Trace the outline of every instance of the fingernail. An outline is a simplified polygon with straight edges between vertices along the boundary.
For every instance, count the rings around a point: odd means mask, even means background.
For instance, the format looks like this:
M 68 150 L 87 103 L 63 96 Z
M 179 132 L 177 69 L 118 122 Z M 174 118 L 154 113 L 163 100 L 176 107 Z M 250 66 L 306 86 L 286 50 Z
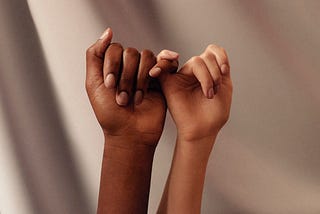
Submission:
M 214 91 L 213 88 L 210 88 L 208 91 L 208 98 L 211 99 L 212 99 L 214 95 Z
M 115 77 L 113 73 L 111 73 L 107 75 L 105 79 L 105 86 L 110 89 L 115 87 Z
M 116 98 L 116 102 L 117 100 L 118 105 L 123 106 L 127 105 L 127 104 L 129 100 L 128 93 L 124 91 L 120 92 L 120 93 Z
M 100 39 L 104 39 L 109 33 L 110 32 L 110 28 L 107 28 L 103 33 L 100 38 Z
M 229 66 L 227 64 L 223 64 L 221 67 L 221 71 L 223 75 L 227 74 L 229 71 Z
M 150 76 L 155 77 L 157 77 L 161 72 L 161 68 L 157 67 L 154 68 L 149 72 Z
M 134 97 L 134 101 L 135 105 L 137 105 L 141 104 L 141 103 L 143 99 L 143 91 L 141 90 L 137 90 Z

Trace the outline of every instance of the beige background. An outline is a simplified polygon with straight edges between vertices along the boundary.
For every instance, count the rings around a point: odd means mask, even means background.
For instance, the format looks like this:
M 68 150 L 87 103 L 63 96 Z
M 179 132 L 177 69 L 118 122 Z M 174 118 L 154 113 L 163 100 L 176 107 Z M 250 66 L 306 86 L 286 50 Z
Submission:
M 84 88 L 85 58 L 85 49 L 97 39 L 106 27 L 113 27 L 116 41 L 141 49 L 148 48 L 158 52 L 164 48 L 175 50 L 181 54 L 181 64 L 191 56 L 199 54 L 209 43 L 217 43 L 227 50 L 230 58 L 234 87 L 233 107 L 230 120 L 220 134 L 211 157 L 207 173 L 202 213 L 274 213 L 307 214 L 320 213 L 320 114 L 319 73 L 320 1 L 302 0 L 283 1 L 269 0 L 233 0 L 163 1 L 96 0 L 92 1 L 78 0 L 30 0 L 26 2 L 19 0 L 0 0 L 0 202 L 1 214 L 62 213 L 94 213 L 96 209 L 103 141 L 102 135 L 89 104 Z M 175 127 L 168 114 L 164 132 L 155 156 L 149 211 L 155 213 L 170 165 L 175 138 Z

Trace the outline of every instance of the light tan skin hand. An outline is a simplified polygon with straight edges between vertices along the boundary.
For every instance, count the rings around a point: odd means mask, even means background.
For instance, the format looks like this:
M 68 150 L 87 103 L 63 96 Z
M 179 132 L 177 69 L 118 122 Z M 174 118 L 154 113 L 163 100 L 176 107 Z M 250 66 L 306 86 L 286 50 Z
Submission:
M 171 167 L 164 192 L 157 213 L 162 214 L 169 214 L 182 213 L 189 214 L 201 213 L 201 203 L 207 163 L 217 135 L 219 131 L 228 119 L 229 115 L 232 96 L 232 84 L 230 76 L 230 68 L 227 56 L 223 49 L 215 45 L 209 45 L 203 53 L 199 56 L 193 57 L 183 65 L 183 66 L 176 74 L 170 74 L 160 68 L 166 60 L 162 60 L 162 52 L 158 56 L 158 64 L 150 71 L 150 75 L 154 77 L 159 77 L 162 89 L 167 101 L 168 108 L 177 126 L 177 140 Z
M 170 74 L 157 68 L 164 60 L 162 59 L 163 51 L 158 56 L 158 64 L 150 71 L 150 75 L 154 77 L 159 76 L 162 89 L 167 101 L 168 108 L 176 124 L 178 132 L 178 137 L 182 137 L 185 141 L 190 141 L 198 139 L 217 135 L 218 132 L 226 122 L 229 117 L 233 89 L 230 74 L 230 67 L 227 55 L 224 49 L 216 45 L 209 45 L 201 55 L 193 57 L 183 65 L 183 67 L 175 74 Z
M 156 58 L 151 51 L 145 50 L 140 53 L 134 48 L 128 48 L 124 50 L 120 44 L 111 44 L 112 36 L 112 32 L 109 28 L 102 37 L 93 45 L 87 51 L 87 66 L 86 89 L 93 109 L 106 137 L 136 138 L 138 142 L 156 145 L 161 135 L 163 128 L 166 111 L 166 103 L 161 91 L 155 87 L 150 86 L 149 70 L 156 64 Z M 170 53 L 163 56 L 167 60 L 176 60 L 179 55 Z

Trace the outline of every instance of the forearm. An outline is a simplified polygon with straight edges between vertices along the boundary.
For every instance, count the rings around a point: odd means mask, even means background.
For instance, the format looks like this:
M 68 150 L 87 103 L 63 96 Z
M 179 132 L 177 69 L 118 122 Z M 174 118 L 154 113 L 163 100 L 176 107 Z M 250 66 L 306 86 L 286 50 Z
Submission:
M 171 168 L 163 196 L 158 211 L 159 214 L 174 213 L 200 213 L 203 188 L 208 160 L 210 155 L 211 150 L 215 140 L 215 137 L 207 137 L 209 138 L 204 138 L 191 142 L 186 142 L 184 139 L 178 138 L 177 141 Z
M 151 174 L 153 158 L 155 148 L 144 144 L 140 144 L 131 139 L 126 139 L 127 142 L 123 142 L 123 140 L 106 138 L 103 159 L 99 194 L 98 211 L 99 214 L 110 213 L 147 213 Z

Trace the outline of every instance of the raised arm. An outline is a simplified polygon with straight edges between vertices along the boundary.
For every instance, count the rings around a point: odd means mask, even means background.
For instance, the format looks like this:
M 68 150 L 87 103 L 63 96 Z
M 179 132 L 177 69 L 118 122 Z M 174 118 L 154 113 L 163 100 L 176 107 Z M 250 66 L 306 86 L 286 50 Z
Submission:
M 170 172 L 158 211 L 159 214 L 174 214 L 178 213 L 191 214 L 196 214 L 201 212 L 201 201 L 208 159 L 218 133 L 228 119 L 230 110 L 232 94 L 232 84 L 230 76 L 230 67 L 226 53 L 224 49 L 215 45 L 211 45 L 199 56 L 192 57 L 176 74 L 170 74 L 159 69 L 157 65 L 149 72 L 154 77 L 159 76 L 162 88 L 166 98 L 169 110 L 177 127 L 177 138 L 175 150 Z
M 166 111 L 166 104 L 162 94 L 157 86 L 157 82 L 153 79 L 149 78 L 148 72 L 156 62 L 156 58 L 151 51 L 145 50 L 140 53 L 135 48 L 129 48 L 125 49 L 119 44 L 111 43 L 112 35 L 112 31 L 108 28 L 100 39 L 88 49 L 86 58 L 87 64 L 86 87 L 89 98 L 95 114 L 104 134 L 105 139 L 100 186 L 98 208 L 98 213 L 122 214 L 123 213 L 147 213 L 152 164 L 154 152 L 162 132 L 163 128 Z

